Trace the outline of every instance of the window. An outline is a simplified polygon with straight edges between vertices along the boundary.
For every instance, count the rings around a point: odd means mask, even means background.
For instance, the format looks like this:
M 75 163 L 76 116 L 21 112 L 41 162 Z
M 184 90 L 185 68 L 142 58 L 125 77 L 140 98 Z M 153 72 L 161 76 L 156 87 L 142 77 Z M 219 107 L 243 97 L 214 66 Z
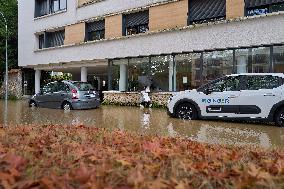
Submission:
M 225 76 L 233 73 L 233 51 L 231 50 L 226 50 L 224 51 L 217 51 L 207 52 L 203 53 L 203 74 L 202 72 L 203 79 L 203 83 L 206 83 L 211 81 L 217 78 Z
M 64 30 L 59 30 L 61 31 L 50 32 L 46 32 L 43 34 L 38 35 L 39 46 L 37 47 L 40 49 L 52 47 L 60 46 L 64 44 L 65 32 Z
M 261 15 L 274 12 L 283 11 L 284 9 L 284 0 L 265 0 L 267 1 L 259 0 L 247 0 L 245 1 L 246 11 L 246 15 L 249 16 Z
M 58 91 L 67 92 L 71 91 L 70 90 L 69 86 L 66 84 L 62 82 L 57 82 L 58 87 Z
M 201 85 L 202 68 L 202 64 L 201 53 L 191 53 L 189 54 L 180 54 L 175 56 L 176 72 L 176 90 L 180 91 L 197 88 Z
M 39 45 L 38 43 L 39 46 L 38 47 L 39 49 L 43 49 L 44 47 L 44 34 L 40 34 L 38 37 Z
M 189 23 L 192 24 L 202 23 L 207 22 L 225 19 L 226 13 L 226 0 L 192 0 L 190 1 L 189 2 Z
M 220 79 L 218 79 L 212 82 L 201 87 L 196 91 L 205 93 L 207 89 L 210 89 L 210 91 L 215 92 L 232 91 L 239 91 L 240 89 L 241 81 L 239 76 L 237 77 L 224 77 Z
M 102 21 L 98 21 L 87 23 L 86 24 L 86 31 L 87 33 L 86 40 L 89 41 L 104 39 L 105 37 L 105 20 L 100 20 Z
M 261 47 L 257 48 L 239 49 L 236 50 L 236 63 L 237 73 L 265 73 L 269 72 L 270 52 L 270 48 L 268 47 Z
M 42 92 L 43 90 L 43 94 L 45 94 L 55 92 L 57 91 L 57 84 L 55 83 L 50 83 L 44 86 Z
M 46 15 L 57 12 L 62 10 L 66 10 L 67 6 L 67 0 L 35 0 L 35 17 L 38 17 Z
M 166 55 L 168 56 L 159 56 L 151 57 L 150 71 L 152 83 L 151 86 L 151 90 L 158 91 L 169 91 L 169 65 L 172 64 L 173 60 L 173 57 L 170 55 Z
M 273 49 L 273 56 L 274 68 L 274 72 L 279 73 L 284 73 L 284 46 L 274 46 Z
M 129 91 L 141 91 L 144 87 L 149 86 L 151 86 L 151 78 L 149 75 L 149 57 L 144 57 L 146 58 L 133 58 L 129 59 L 128 74 L 128 85 Z
M 283 85 L 283 79 L 275 76 L 265 75 L 263 76 L 245 76 L 243 84 L 243 89 L 246 90 L 252 90 L 267 89 L 271 89 L 279 87 L 281 85 Z
M 131 35 L 135 34 L 144 33 L 148 31 L 149 29 L 149 11 L 147 10 L 148 11 L 143 11 L 135 13 L 128 14 L 124 15 L 124 35 Z

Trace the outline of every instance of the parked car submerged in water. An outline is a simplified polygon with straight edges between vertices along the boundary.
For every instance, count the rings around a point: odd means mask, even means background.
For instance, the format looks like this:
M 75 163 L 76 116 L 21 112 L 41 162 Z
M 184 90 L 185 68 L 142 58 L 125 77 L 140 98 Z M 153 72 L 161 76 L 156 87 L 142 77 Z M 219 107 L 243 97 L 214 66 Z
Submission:
M 44 86 L 38 94 L 36 94 L 30 99 L 29 104 L 30 107 L 35 107 L 54 108 L 67 110 L 78 109 L 91 109 L 96 108 L 100 106 L 100 98 L 98 93 L 96 92 L 91 84 L 85 82 L 73 81 L 60 81 L 58 82 L 51 82 Z

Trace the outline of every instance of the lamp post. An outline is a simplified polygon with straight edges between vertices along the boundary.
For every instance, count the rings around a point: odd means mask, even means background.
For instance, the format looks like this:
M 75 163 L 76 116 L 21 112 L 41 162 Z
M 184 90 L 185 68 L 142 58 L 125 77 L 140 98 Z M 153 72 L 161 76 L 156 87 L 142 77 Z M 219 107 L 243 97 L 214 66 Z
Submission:
M 5 46 L 6 52 L 6 58 L 5 71 L 6 69 L 5 74 L 5 100 L 7 103 L 8 97 L 8 48 L 7 50 L 8 46 L 8 30 L 7 21 L 3 13 L 1 11 L 0 14 L 4 20 L 5 26 L 6 42 L 6 48 Z

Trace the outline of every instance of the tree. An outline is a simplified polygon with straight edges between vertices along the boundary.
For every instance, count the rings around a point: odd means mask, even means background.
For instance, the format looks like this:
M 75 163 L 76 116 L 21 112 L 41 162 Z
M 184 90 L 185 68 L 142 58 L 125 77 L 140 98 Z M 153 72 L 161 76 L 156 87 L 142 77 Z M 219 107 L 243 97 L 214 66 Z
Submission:
M 0 11 L 3 13 L 7 20 L 8 26 L 8 61 L 9 69 L 16 68 L 17 68 L 18 64 L 18 1 L 16 0 L 1 0 L 0 3 Z M 5 30 L 5 26 L 3 18 L 0 18 L 0 84 L 1 86 L 1 81 L 3 81 L 5 69 L 5 41 L 6 35 Z

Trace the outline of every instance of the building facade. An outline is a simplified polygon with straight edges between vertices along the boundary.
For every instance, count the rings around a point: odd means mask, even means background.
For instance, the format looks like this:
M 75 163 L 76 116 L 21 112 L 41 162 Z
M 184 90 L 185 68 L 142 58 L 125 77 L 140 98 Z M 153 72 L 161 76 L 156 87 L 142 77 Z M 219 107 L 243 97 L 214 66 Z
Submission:
M 35 92 L 40 92 L 40 80 L 42 71 L 49 71 L 71 73 L 73 80 L 90 81 L 100 90 L 138 91 L 147 85 L 151 86 L 152 91 L 177 91 L 194 88 L 216 78 L 233 73 L 241 73 L 284 72 L 284 0 L 33 0 L 29 1 L 19 0 L 19 66 L 21 67 L 35 70 Z

